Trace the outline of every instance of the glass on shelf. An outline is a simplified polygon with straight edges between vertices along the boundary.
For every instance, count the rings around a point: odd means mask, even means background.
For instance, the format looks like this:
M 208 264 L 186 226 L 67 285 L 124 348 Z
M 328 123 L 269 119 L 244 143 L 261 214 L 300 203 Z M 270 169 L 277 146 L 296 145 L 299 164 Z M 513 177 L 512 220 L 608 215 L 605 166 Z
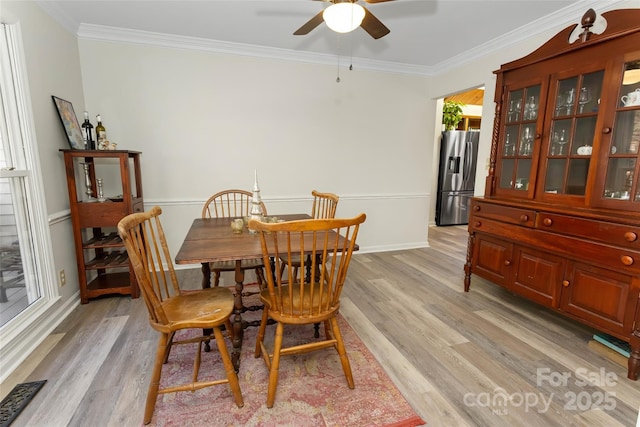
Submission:
M 577 98 L 576 90 L 579 86 L 579 76 L 576 76 L 558 81 L 558 85 L 556 91 L 556 101 L 554 115 L 557 117 L 571 115 L 574 110 L 574 106 Z
M 557 147 L 557 151 L 552 155 L 561 155 L 561 156 L 565 154 L 565 145 L 567 144 L 566 133 L 565 129 L 561 129 L 560 131 L 555 131 L 553 135 L 552 147 Z
M 566 98 L 562 94 L 558 94 L 556 99 L 555 110 L 555 116 L 561 116 L 564 111 L 565 101 Z
M 537 118 L 538 102 L 536 97 L 534 96 L 529 96 L 525 105 L 524 114 L 524 119 L 527 120 L 533 120 Z
M 530 156 L 532 153 L 533 134 L 530 126 L 525 126 L 522 133 L 521 138 L 519 153 L 522 156 Z
M 522 102 L 520 98 L 516 99 L 512 99 L 509 104 L 508 119 L 509 122 L 517 121 L 520 119 L 520 115 L 521 105 Z
M 578 102 L 580 106 L 579 108 L 579 112 L 581 115 L 584 111 L 584 109 L 585 105 L 589 103 L 592 99 L 591 91 L 588 87 L 584 86 L 580 90 L 578 98 Z
M 573 109 L 573 107 L 575 100 L 575 90 L 576 89 L 572 88 L 566 93 L 566 96 L 565 103 L 566 115 L 570 115 Z
M 506 133 L 504 145 L 504 156 L 511 156 L 515 155 L 515 145 L 513 142 L 509 133 Z

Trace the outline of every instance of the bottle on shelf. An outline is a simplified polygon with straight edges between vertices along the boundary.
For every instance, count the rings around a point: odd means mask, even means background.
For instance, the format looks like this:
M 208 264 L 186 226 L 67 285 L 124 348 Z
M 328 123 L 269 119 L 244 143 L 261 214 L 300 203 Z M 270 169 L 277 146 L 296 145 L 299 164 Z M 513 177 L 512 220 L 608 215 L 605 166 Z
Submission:
M 86 111 L 84 111 L 84 121 L 82 125 L 84 141 L 85 143 L 85 149 L 90 150 L 96 150 L 95 140 L 93 138 L 93 126 L 89 120 L 89 113 Z
M 97 149 L 101 150 L 105 149 L 106 145 L 107 137 L 106 130 L 103 124 L 102 123 L 100 114 L 99 113 L 96 117 L 97 123 L 95 130 L 96 128 Z

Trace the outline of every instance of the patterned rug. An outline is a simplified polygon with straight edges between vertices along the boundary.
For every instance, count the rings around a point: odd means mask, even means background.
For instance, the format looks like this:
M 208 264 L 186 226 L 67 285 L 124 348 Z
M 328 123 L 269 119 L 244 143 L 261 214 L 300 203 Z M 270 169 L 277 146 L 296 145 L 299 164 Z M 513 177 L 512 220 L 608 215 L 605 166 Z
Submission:
M 332 348 L 299 355 L 290 355 L 281 357 L 278 387 L 274 406 L 270 410 L 266 406 L 268 372 L 263 359 L 253 357 L 257 328 L 251 327 L 245 330 L 239 376 L 239 380 L 245 404 L 243 408 L 236 407 L 228 385 L 211 387 L 193 392 L 172 393 L 159 396 L 150 426 L 299 426 L 387 426 L 410 427 L 424 424 L 344 318 L 339 315 L 339 322 L 349 357 L 356 387 L 349 389 L 336 351 Z M 162 386 L 175 383 L 180 378 L 190 378 L 196 344 L 173 347 L 169 361 L 163 368 Z M 223 378 L 224 374 L 217 350 L 203 355 L 199 379 Z M 313 325 L 285 328 L 285 344 L 313 341 Z M 269 346 L 273 340 L 275 325 L 268 325 L 265 343 Z M 261 312 L 247 313 L 248 317 L 259 316 Z

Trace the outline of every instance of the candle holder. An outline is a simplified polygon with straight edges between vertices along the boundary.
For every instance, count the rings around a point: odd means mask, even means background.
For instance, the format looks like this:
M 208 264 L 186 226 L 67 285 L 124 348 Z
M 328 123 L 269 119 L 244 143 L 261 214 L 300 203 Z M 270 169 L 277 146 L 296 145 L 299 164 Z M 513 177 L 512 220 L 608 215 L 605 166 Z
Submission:
M 84 171 L 85 179 L 85 185 L 86 189 L 85 193 L 87 196 L 87 200 L 84 202 L 95 202 L 97 199 L 93 197 L 93 191 L 91 187 L 91 183 L 89 171 L 90 165 L 87 163 L 82 163 Z
M 255 219 L 259 221 L 264 221 L 264 213 L 261 207 L 261 201 L 260 190 L 258 185 L 257 172 L 258 171 L 254 170 L 254 182 L 252 199 L 251 204 L 251 208 L 249 218 L 251 219 Z M 249 229 L 250 233 L 256 233 L 256 231 Z
M 103 182 L 102 178 L 98 178 L 97 180 L 96 178 L 97 186 L 97 193 L 98 199 L 97 197 L 98 202 L 102 202 L 101 203 L 106 201 L 106 198 L 104 197 L 103 188 Z

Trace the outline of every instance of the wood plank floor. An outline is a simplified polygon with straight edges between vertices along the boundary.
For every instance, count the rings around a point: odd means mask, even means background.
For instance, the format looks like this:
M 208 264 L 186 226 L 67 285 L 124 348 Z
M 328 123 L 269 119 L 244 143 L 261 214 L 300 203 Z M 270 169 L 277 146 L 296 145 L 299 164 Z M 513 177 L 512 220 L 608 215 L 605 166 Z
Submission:
M 595 331 L 515 296 L 477 277 L 472 278 L 471 292 L 463 293 L 463 265 L 466 253 L 466 226 L 430 227 L 430 248 L 355 255 L 343 295 L 341 312 L 374 354 L 420 416 L 432 426 L 635 426 L 640 406 L 640 383 L 626 380 L 626 369 L 589 348 L 588 343 Z M 18 382 L 48 379 L 47 383 L 12 426 L 140 426 L 150 369 L 156 343 L 156 334 L 148 325 L 144 301 L 121 297 L 109 297 L 80 306 L 0 388 L 3 396 Z M 179 271 L 180 276 L 199 284 L 199 269 Z

